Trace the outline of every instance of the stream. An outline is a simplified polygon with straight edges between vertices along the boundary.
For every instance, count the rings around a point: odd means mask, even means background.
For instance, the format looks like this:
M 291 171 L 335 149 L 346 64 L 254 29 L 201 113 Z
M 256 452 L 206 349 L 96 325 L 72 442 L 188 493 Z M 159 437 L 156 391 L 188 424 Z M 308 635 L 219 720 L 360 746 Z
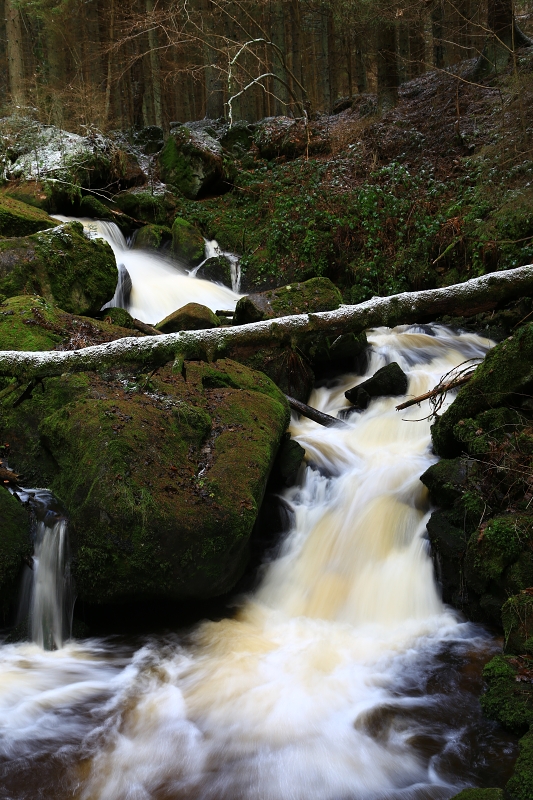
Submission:
M 510 775 L 516 752 L 515 740 L 482 716 L 478 701 L 482 666 L 500 646 L 483 628 L 467 622 L 441 602 L 425 531 L 430 510 L 427 492 L 418 477 L 437 459 L 432 455 L 427 403 L 397 413 L 398 398 L 381 398 L 347 419 L 347 426 L 325 428 L 303 418 L 292 420 L 291 433 L 307 452 L 297 485 L 283 492 L 291 520 L 290 530 L 264 565 L 257 590 L 236 600 L 226 619 L 202 622 L 191 629 L 143 637 L 119 636 L 68 641 L 54 650 L 46 650 L 34 630 L 34 642 L 0 645 L 0 798 L 15 800 L 42 798 L 90 800 L 445 800 L 466 786 L 502 786 Z M 473 334 L 457 334 L 435 325 L 369 331 L 370 355 L 366 375 L 345 375 L 315 389 L 308 403 L 333 417 L 348 406 L 344 392 L 393 360 L 409 375 L 408 395 L 418 395 L 433 387 L 444 373 L 468 358 L 484 355 L 491 342 Z M 152 300 L 140 302 L 149 280 L 142 285 L 126 254 L 124 260 L 133 283 L 130 313 L 152 323 L 179 306 L 166 311 L 156 269 L 152 270 Z M 233 308 L 238 295 L 209 283 L 206 292 L 227 291 L 224 301 L 202 292 L 205 281 L 179 275 L 195 285 L 196 301 Z M 42 605 L 50 620 L 44 630 L 61 630 L 63 622 L 54 617 L 56 607 L 44 591 Z M 62 519 L 52 524 L 59 542 Z M 61 561 L 57 547 L 48 560 Z

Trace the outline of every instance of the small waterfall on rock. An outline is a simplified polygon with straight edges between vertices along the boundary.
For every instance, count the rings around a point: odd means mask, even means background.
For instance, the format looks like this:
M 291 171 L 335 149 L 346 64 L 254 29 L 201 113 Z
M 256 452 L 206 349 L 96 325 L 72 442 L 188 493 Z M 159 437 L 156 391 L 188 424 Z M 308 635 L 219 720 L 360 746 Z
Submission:
M 43 521 L 38 523 L 36 535 L 35 552 L 33 561 L 34 581 L 30 616 L 32 640 L 45 649 L 51 650 L 61 648 L 70 628 L 65 606 L 69 585 L 67 543 L 67 520 L 61 519 L 50 526 Z
M 30 506 L 34 520 L 33 531 L 34 551 L 31 569 L 26 565 L 23 575 L 17 622 L 27 627 L 32 641 L 45 650 L 55 650 L 63 647 L 65 640 L 69 638 L 71 631 L 74 600 L 70 576 L 70 563 L 68 533 L 68 521 L 57 507 L 57 502 L 51 493 L 45 490 L 20 489 L 17 493 L 20 499 Z
M 220 309 L 234 310 L 239 297 L 238 293 L 226 287 L 206 280 L 195 278 L 185 265 L 155 252 L 129 248 L 123 235 L 115 223 L 81 218 L 79 220 L 90 235 L 101 237 L 108 242 L 114 251 L 119 271 L 118 285 L 114 297 L 104 308 L 114 305 L 124 308 L 133 316 L 149 324 L 156 324 L 179 308 L 191 302 L 199 303 L 207 306 L 213 311 Z M 58 215 L 55 217 L 63 222 L 75 219 Z M 234 272 L 237 277 L 237 267 L 233 265 Z M 231 254 L 222 253 L 229 258 Z

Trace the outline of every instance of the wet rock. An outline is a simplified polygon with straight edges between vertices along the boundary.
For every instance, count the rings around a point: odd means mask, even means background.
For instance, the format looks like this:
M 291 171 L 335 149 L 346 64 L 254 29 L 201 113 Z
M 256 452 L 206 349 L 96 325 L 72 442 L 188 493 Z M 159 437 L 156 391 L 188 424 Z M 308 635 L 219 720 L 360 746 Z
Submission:
M 135 327 L 133 317 L 124 308 L 118 307 L 110 307 L 105 309 L 104 321 L 123 328 L 132 329 Z
M 533 796 L 533 730 L 531 727 L 529 732 L 520 739 L 519 746 L 519 755 L 515 764 L 513 775 L 505 787 L 509 797 L 513 800 L 530 800 Z
M 68 312 L 80 314 L 92 314 L 97 312 L 114 293 L 117 281 L 117 269 L 113 253 L 109 245 L 100 239 L 89 240 L 84 234 L 81 223 L 73 222 L 23 238 L 10 239 L 0 242 L 0 292 L 8 297 L 25 294 L 38 294 Z
M 483 677 L 488 685 L 487 691 L 481 698 L 481 705 L 484 712 L 488 717 L 496 720 L 507 730 L 517 735 L 524 735 L 533 721 L 533 659 L 526 657 L 518 657 L 497 655 L 486 665 L 483 671 Z
M 81 216 L 85 216 L 90 218 L 110 221 L 114 221 L 115 217 L 108 207 L 103 204 L 100 200 L 92 195 L 86 195 L 81 199 L 79 208 Z
M 193 302 L 186 305 L 169 315 L 155 326 L 156 328 L 164 333 L 171 333 L 184 330 L 200 330 L 214 328 L 220 326 L 220 320 L 209 308 L 203 305 Z
M 499 344 L 490 351 L 477 369 L 472 379 L 462 387 L 453 403 L 432 427 L 432 437 L 435 451 L 444 458 L 452 458 L 460 454 L 464 447 L 458 436 L 459 432 L 458 426 L 467 419 L 473 419 L 483 412 L 500 406 L 519 407 L 524 398 L 533 395 L 533 324 L 529 323 L 520 328 L 515 334 Z
M 213 597 L 229 590 L 241 575 L 248 560 L 249 540 L 277 449 L 289 420 L 288 406 L 280 391 L 264 375 L 225 359 L 214 363 L 186 362 L 180 376 L 167 367 L 149 375 L 132 373 L 67 375 L 45 381 L 45 388 L 18 406 L 7 408 L 0 421 L 0 436 L 12 438 L 11 458 L 36 485 L 48 485 L 69 511 L 74 573 L 79 599 L 91 603 L 112 603 L 153 598 Z
M 229 259 L 224 256 L 216 256 L 206 260 L 198 270 L 196 276 L 202 279 L 208 280 L 225 285 L 229 288 L 232 288 L 231 266 Z
M 396 362 L 392 362 L 378 370 L 370 379 L 345 392 L 345 396 L 352 404 L 357 409 L 364 409 L 368 407 L 369 403 L 372 398 L 387 396 L 398 396 L 403 395 L 407 392 L 408 380 L 407 376 Z
M 194 266 L 198 265 L 205 258 L 205 243 L 202 235 L 191 223 L 180 217 L 176 217 L 172 226 L 172 251 L 175 256 L 189 265 Z
M 133 244 L 133 249 L 139 249 L 160 250 L 170 245 L 172 241 L 172 230 L 166 226 L 152 224 L 148 224 L 139 229 L 136 234 Z
M 18 585 L 18 581 L 25 558 L 29 558 L 32 552 L 32 545 L 30 537 L 30 528 L 28 512 L 20 502 L 4 488 L 0 485 L 0 620 L 5 623 L 10 604 L 14 601 Z
M 473 459 L 457 458 L 455 459 L 443 459 L 430 467 L 420 478 L 423 484 L 428 488 L 432 501 L 440 507 L 451 508 L 462 497 L 469 478 L 476 465 Z
M 272 318 L 296 314 L 313 313 L 324 311 L 335 310 L 342 304 L 342 297 L 336 286 L 327 278 L 318 277 L 301 283 L 296 283 L 260 293 L 248 295 L 240 299 L 236 306 L 234 324 L 244 324 Z
M 172 129 L 163 149 L 159 156 L 160 173 L 162 180 L 188 199 L 195 199 L 208 193 L 216 193 L 224 190 L 224 181 L 226 174 L 222 154 L 222 148 L 219 142 L 204 130 L 192 130 L 185 126 L 177 126 Z
M 254 132 L 257 127 L 243 120 L 236 120 L 231 127 L 226 126 L 221 133 L 217 136 L 223 148 L 237 157 L 250 150 L 253 142 Z
M 287 433 L 280 447 L 276 461 L 275 469 L 281 480 L 282 485 L 289 486 L 295 482 L 298 472 L 305 456 L 305 449 Z
M 17 237 L 30 235 L 36 232 L 58 226 L 57 220 L 52 219 L 42 210 L 5 195 L 0 195 L 0 236 L 7 237 Z
M 146 155 L 152 155 L 160 152 L 164 145 L 164 136 L 163 129 L 158 126 L 152 125 L 150 126 L 146 126 L 133 132 L 133 141 L 135 145 L 139 146 Z
M 174 200 L 168 195 L 155 195 L 148 191 L 132 190 L 134 191 L 123 192 L 114 196 L 113 200 L 120 211 L 135 219 L 149 223 L 159 225 L 169 225 L 176 212 L 175 208 L 176 204 Z

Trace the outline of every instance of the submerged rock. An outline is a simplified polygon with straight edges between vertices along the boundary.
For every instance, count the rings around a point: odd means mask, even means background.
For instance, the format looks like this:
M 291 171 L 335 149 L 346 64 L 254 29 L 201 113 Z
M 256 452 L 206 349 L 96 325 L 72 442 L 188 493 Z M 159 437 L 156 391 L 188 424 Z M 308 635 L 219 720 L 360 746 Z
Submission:
M 33 551 L 30 536 L 29 516 L 27 511 L 18 500 L 5 489 L 0 486 L 0 619 L 4 621 L 10 604 L 14 599 L 24 558 L 29 557 Z
M 238 301 L 235 312 L 235 324 L 245 324 L 283 316 L 334 310 L 338 309 L 342 302 L 342 296 L 336 286 L 327 278 L 317 277 L 301 283 L 296 283 L 260 293 L 245 296 Z
M 362 410 L 367 408 L 372 398 L 388 396 L 398 396 L 403 395 L 407 392 L 408 382 L 408 378 L 397 362 L 393 362 L 378 370 L 371 378 L 345 392 L 345 396 L 354 407 Z
M 52 219 L 42 210 L 5 195 L 0 195 L 0 236 L 5 237 L 9 237 L 26 236 L 58 225 L 57 220 Z
M 222 284 L 232 289 L 232 284 L 231 263 L 227 257 L 222 255 L 209 258 L 199 268 L 196 273 L 196 277 L 202 279 L 211 281 Z
M 224 359 L 213 364 L 186 362 L 182 375 L 174 374 L 168 366 L 152 376 L 120 373 L 104 376 L 82 374 L 53 378 L 20 405 L 7 407 L 0 423 L 0 436 L 10 437 L 12 462 L 35 484 L 49 486 L 69 511 L 74 574 L 79 598 L 92 603 L 117 602 L 133 598 L 212 597 L 229 590 L 244 571 L 248 556 L 248 543 L 275 455 L 290 415 L 283 395 L 266 376 Z
M 191 302 L 171 314 L 155 326 L 156 328 L 164 333 L 171 333 L 184 330 L 200 330 L 214 328 L 220 326 L 220 319 L 207 307 L 201 304 Z
M 117 268 L 111 247 L 101 239 L 88 239 L 83 232 L 83 226 L 76 221 L 26 237 L 0 241 L 0 293 L 9 297 L 26 294 L 39 294 L 66 311 L 77 314 L 95 314 L 113 295 L 117 281 Z

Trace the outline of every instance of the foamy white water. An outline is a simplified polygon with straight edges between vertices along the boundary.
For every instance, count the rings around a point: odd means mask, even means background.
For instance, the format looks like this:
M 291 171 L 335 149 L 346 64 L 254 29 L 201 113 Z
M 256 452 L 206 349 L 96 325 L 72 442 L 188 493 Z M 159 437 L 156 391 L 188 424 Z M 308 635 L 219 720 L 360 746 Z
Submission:
M 397 413 L 398 398 L 376 399 L 365 412 L 350 416 L 348 427 L 324 428 L 304 419 L 292 423 L 292 433 L 306 449 L 307 461 L 300 484 L 285 493 L 294 520 L 277 559 L 267 566 L 259 589 L 243 602 L 234 619 L 203 623 L 186 642 L 174 636 L 151 640 L 129 657 L 109 643 L 69 644 L 66 649 L 49 655 L 25 645 L 0 648 L 0 688 L 0 695 L 2 748 L 5 754 L 52 753 L 63 744 L 68 777 L 61 784 L 81 800 L 372 800 L 449 798 L 468 781 L 468 728 L 476 711 L 450 714 L 450 705 L 467 704 L 463 696 L 447 697 L 445 685 L 437 692 L 425 688 L 443 653 L 453 647 L 465 658 L 491 649 L 490 641 L 476 628 L 459 620 L 440 600 L 424 533 L 429 509 L 426 492 L 418 477 L 435 459 L 430 450 L 429 421 L 427 404 Z M 394 359 L 409 375 L 409 394 L 417 395 L 436 384 L 443 374 L 466 358 L 484 354 L 490 343 L 474 335 L 459 336 L 440 328 L 434 337 L 414 327 L 371 332 L 372 353 L 367 375 Z M 347 405 L 343 391 L 367 377 L 344 376 L 333 388 L 316 390 L 309 403 L 332 415 Z
M 131 278 L 132 287 L 128 303 L 123 306 L 120 292 L 115 295 L 115 299 L 106 305 L 118 305 L 127 309 L 132 316 L 152 325 L 156 324 L 181 307 L 191 302 L 201 303 L 214 311 L 219 309 L 234 310 L 240 295 L 226 287 L 212 282 L 196 278 L 188 272 L 186 265 L 151 251 L 136 249 L 129 249 L 120 229 L 114 223 L 84 218 L 75 218 L 55 215 L 56 220 L 69 221 L 76 219 L 82 223 L 88 232 L 107 241 L 113 249 L 118 266 L 123 265 Z

